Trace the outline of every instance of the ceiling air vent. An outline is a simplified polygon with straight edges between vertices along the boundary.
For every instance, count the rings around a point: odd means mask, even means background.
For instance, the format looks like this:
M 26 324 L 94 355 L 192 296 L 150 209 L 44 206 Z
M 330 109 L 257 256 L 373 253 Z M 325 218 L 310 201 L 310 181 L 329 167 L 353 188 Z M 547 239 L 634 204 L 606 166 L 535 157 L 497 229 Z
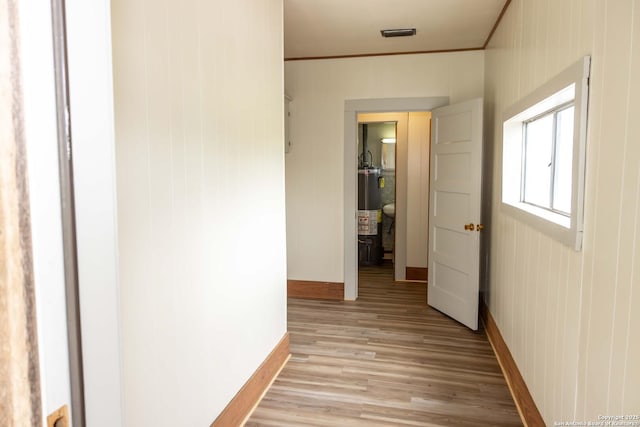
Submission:
M 416 34 L 416 29 L 414 28 L 409 28 L 405 29 L 391 29 L 381 30 L 381 35 L 384 37 L 395 37 L 412 36 Z

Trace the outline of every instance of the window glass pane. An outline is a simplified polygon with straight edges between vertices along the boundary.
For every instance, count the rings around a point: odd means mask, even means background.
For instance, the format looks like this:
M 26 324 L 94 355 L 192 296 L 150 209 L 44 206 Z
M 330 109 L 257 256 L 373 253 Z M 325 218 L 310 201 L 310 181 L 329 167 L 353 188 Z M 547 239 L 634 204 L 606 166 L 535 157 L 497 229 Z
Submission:
M 574 116 L 574 107 L 572 106 L 557 113 L 556 153 L 555 162 L 554 195 L 553 208 L 564 213 L 570 214 L 571 210 L 572 168 L 572 160 Z
M 553 113 L 526 124 L 525 168 L 523 201 L 529 203 L 544 207 L 550 208 L 551 165 L 552 159 L 553 125 Z

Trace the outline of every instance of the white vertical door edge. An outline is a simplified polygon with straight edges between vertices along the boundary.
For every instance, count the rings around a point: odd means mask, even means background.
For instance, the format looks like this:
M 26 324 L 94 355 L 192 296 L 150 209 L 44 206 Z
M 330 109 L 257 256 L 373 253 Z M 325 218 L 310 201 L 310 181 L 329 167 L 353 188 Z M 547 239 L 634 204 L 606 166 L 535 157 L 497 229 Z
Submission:
M 344 160 L 344 250 L 343 258 L 344 260 L 344 300 L 356 300 L 358 295 L 358 255 L 357 232 L 357 128 L 357 110 L 349 110 L 345 107 L 344 119 L 345 127 Z
M 123 401 L 121 383 L 121 356 L 120 313 L 118 276 L 117 216 L 115 162 L 110 5 L 109 0 L 66 0 L 66 15 L 71 127 L 74 155 L 74 187 L 75 191 L 80 310 L 82 338 L 86 423 L 90 427 L 123 426 Z
M 46 425 L 46 416 L 64 405 L 71 405 L 71 400 L 66 308 L 62 227 L 56 114 L 55 77 L 53 63 L 53 43 L 51 2 L 42 0 L 18 3 L 18 30 L 17 36 L 20 60 L 25 144 L 28 169 L 28 175 L 33 273 L 35 289 L 35 300 L 42 413 L 42 425 Z

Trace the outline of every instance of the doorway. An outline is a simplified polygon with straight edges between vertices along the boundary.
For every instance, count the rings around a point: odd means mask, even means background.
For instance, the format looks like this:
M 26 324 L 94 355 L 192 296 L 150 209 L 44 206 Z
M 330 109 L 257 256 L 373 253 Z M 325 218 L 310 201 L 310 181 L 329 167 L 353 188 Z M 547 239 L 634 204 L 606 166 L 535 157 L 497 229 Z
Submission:
M 429 196 L 429 237 L 428 304 L 473 329 L 477 330 L 479 291 L 479 263 L 481 256 L 479 231 L 484 229 L 480 217 L 481 195 L 483 100 L 479 98 L 450 105 L 433 106 L 427 110 L 432 112 L 434 122 L 430 165 L 432 169 Z M 345 300 L 356 300 L 358 295 L 355 222 L 347 219 L 356 214 L 355 193 L 355 179 L 351 179 L 349 174 L 355 166 L 357 125 L 358 108 L 377 108 L 385 102 L 364 100 L 345 103 L 345 225 L 344 229 L 345 291 Z
M 360 114 L 358 118 L 358 163 L 357 167 L 358 193 L 358 264 L 359 268 L 358 277 L 359 283 L 362 279 L 361 274 L 365 272 L 370 275 L 379 275 L 384 274 L 393 278 L 395 238 L 395 222 L 396 142 L 398 121 L 390 120 L 389 114 Z M 403 115 L 398 115 L 401 120 Z
M 369 275 L 378 272 L 391 275 L 395 281 L 417 281 L 426 282 L 428 262 L 429 171 L 431 112 L 368 113 L 358 113 L 358 267 L 366 267 Z
M 357 227 L 356 223 L 357 215 L 357 196 L 358 186 L 357 182 L 358 148 L 353 142 L 357 140 L 358 132 L 358 116 L 366 113 L 405 112 L 429 111 L 449 103 L 449 97 L 432 97 L 428 98 L 401 98 L 379 99 L 349 100 L 345 102 L 345 106 L 344 183 L 344 200 L 345 218 L 354 218 L 354 221 L 344 221 L 344 266 L 345 300 L 356 300 L 358 295 L 358 256 Z M 403 198 L 406 202 L 406 188 L 401 187 L 400 182 L 403 178 L 401 174 L 396 173 L 396 186 L 395 199 L 396 211 L 394 229 L 396 236 L 406 233 L 406 223 L 405 216 L 397 213 Z M 396 145 L 396 170 L 402 170 L 402 162 L 407 162 L 407 154 L 402 152 L 402 144 Z M 402 246 L 396 244 L 393 255 L 395 263 L 399 263 L 404 255 L 406 270 L 406 245 Z M 399 267 L 396 280 L 404 280 L 406 276 L 406 271 Z M 400 138 L 401 126 L 396 126 L 397 142 Z M 363 120 L 367 120 L 365 115 Z
M 396 170 L 395 166 L 396 152 L 396 121 L 385 121 L 363 122 L 359 115 L 358 132 L 358 191 L 359 210 L 358 233 L 363 238 L 359 238 L 359 265 L 378 265 L 392 263 L 395 244 L 394 220 L 395 212 Z M 376 243 L 368 245 L 364 240 Z M 367 213 L 375 211 L 375 216 Z M 372 251 L 371 247 L 378 249 Z

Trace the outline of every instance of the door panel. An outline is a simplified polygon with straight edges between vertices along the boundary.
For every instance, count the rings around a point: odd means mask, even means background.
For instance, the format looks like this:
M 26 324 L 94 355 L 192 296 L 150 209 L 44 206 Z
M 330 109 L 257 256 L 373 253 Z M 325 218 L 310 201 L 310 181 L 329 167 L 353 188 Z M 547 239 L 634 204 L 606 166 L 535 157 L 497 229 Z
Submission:
M 463 193 L 454 192 L 455 191 L 447 192 L 438 191 L 434 192 L 434 203 L 435 205 L 433 209 L 434 215 L 439 218 L 440 221 L 439 226 L 459 231 L 459 225 L 467 221 L 469 206 L 468 196 Z
M 454 153 L 448 154 L 442 153 L 436 159 L 436 178 L 442 180 L 446 180 L 466 182 L 469 180 L 470 176 L 471 156 L 467 153 Z
M 466 242 L 466 237 L 464 234 L 444 228 L 434 228 L 433 244 L 435 252 L 439 253 L 441 257 L 453 260 L 448 263 L 454 268 L 463 269 L 462 262 L 463 264 L 463 258 L 459 257 L 459 248 L 465 246 Z
M 440 108 L 432 112 L 431 184 L 430 191 L 428 304 L 474 330 L 478 328 L 479 271 L 479 233 L 476 226 L 480 222 L 482 137 L 482 98 Z
M 449 144 L 469 141 L 472 135 L 471 122 L 471 111 L 460 111 L 462 112 L 448 114 L 445 120 L 441 121 L 439 128 L 440 137 L 439 141 L 433 141 L 437 144 Z M 447 108 L 453 106 L 448 106 L 440 108 Z

